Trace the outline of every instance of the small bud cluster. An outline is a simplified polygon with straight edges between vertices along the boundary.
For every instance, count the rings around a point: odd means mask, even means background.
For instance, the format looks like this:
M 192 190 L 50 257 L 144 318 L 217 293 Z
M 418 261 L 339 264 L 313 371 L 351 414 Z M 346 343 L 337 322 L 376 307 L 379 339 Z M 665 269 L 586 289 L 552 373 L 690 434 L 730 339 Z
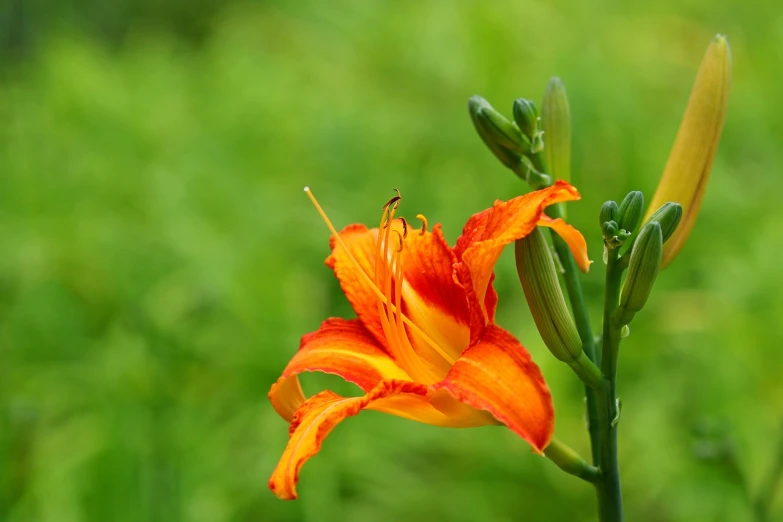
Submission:
M 614 318 L 617 323 L 625 325 L 629 323 L 637 312 L 641 310 L 646 303 L 661 267 L 664 243 L 673 235 L 682 217 L 682 206 L 676 203 L 668 202 L 655 211 L 645 223 L 623 257 L 628 263 L 628 272 L 621 294 L 620 303 Z M 641 210 L 636 211 L 636 203 L 631 202 L 627 205 L 624 214 L 622 204 L 619 211 L 621 224 L 635 228 L 641 218 Z M 643 198 L 637 197 L 640 201 L 639 208 L 643 207 Z
M 522 98 L 516 100 L 513 104 L 513 113 L 514 121 L 509 120 L 496 110 L 481 96 L 472 96 L 468 103 L 470 115 L 478 134 L 493 154 L 507 167 L 523 179 L 535 190 L 551 185 L 551 178 L 545 171 L 544 160 L 541 153 L 544 149 L 543 134 L 536 106 L 532 101 Z
M 626 240 L 630 238 L 640 222 L 644 208 L 644 198 L 642 193 L 638 191 L 633 191 L 626 196 L 619 206 L 615 201 L 608 201 L 603 204 L 600 215 L 600 223 L 606 248 L 611 249 L 618 248 L 624 244 Z

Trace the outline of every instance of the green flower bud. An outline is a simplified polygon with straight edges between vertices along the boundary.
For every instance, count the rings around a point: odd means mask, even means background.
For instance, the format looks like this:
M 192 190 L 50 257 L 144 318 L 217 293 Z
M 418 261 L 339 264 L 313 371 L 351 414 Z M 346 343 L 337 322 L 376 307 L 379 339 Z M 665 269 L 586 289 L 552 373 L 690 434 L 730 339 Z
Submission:
M 570 181 L 571 157 L 571 127 L 569 103 L 564 85 L 559 78 L 555 77 L 548 82 L 544 96 L 541 112 L 542 131 L 545 132 L 546 143 L 543 151 L 551 176 L 556 179 Z
M 513 170 L 518 168 L 521 160 L 519 152 L 508 145 L 514 142 L 514 132 L 508 126 L 513 124 L 497 113 L 485 99 L 479 96 L 472 96 L 469 100 L 468 105 L 470 116 L 476 130 L 482 140 L 494 155 L 507 167 Z M 504 119 L 508 125 L 503 124 Z
M 633 232 L 638 226 L 641 221 L 644 209 L 644 197 L 642 193 L 638 191 L 632 191 L 624 198 L 619 207 L 619 218 L 618 223 L 621 228 L 629 232 Z
M 513 113 L 514 119 L 520 130 L 532 141 L 539 132 L 539 121 L 538 112 L 535 105 L 531 100 L 520 98 L 513 102 Z
M 664 244 L 675 232 L 679 224 L 683 213 L 681 204 L 671 202 L 667 202 L 654 212 L 650 217 L 648 221 L 657 221 L 661 225 L 663 241 Z
M 619 207 L 615 201 L 606 201 L 602 206 L 599 217 L 599 223 L 602 227 L 605 222 L 613 221 L 617 222 L 619 218 Z
M 566 305 L 551 252 L 542 232 L 537 227 L 528 236 L 516 241 L 515 248 L 517 272 L 537 328 L 547 347 L 557 359 L 567 362 L 575 362 L 582 353 L 582 344 L 575 325 Z
M 504 146 L 521 155 L 526 154 L 530 146 L 530 142 L 521 132 L 515 123 L 511 122 L 498 112 L 489 107 L 485 107 L 479 110 L 479 117 L 484 127 L 500 145 Z
M 620 302 L 615 318 L 620 324 L 626 324 L 631 321 L 636 312 L 640 311 L 646 303 L 660 268 L 663 249 L 663 237 L 661 225 L 657 222 L 652 221 L 645 224 L 633 246 L 630 259 L 627 276 L 622 290 Z
M 616 222 L 612 220 L 613 221 L 605 221 L 602 226 L 602 232 L 605 239 L 608 240 L 618 235 L 618 226 Z

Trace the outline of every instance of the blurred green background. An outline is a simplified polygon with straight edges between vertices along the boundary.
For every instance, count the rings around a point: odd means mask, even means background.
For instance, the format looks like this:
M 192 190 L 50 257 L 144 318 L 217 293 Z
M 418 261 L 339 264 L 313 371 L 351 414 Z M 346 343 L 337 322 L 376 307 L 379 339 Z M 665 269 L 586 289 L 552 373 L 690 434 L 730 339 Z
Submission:
M 651 196 L 666 159 L 703 52 L 715 32 L 728 33 L 734 55 L 734 81 L 727 124 L 699 222 L 680 258 L 662 276 L 648 307 L 635 321 L 620 358 L 621 460 L 629 521 L 749 521 L 742 485 L 719 455 L 730 445 L 750 490 L 756 491 L 770 468 L 783 415 L 783 281 L 780 260 L 783 250 L 783 98 L 783 12 L 777 2 L 728 0 L 605 1 L 269 0 L 257 3 L 209 0 L 46 2 L 3 0 L 0 25 L 0 521 L 285 522 L 595 520 L 593 490 L 538 456 L 506 429 L 446 430 L 367 411 L 339 426 L 302 473 L 299 501 L 285 503 L 272 496 L 265 484 L 287 440 L 287 426 L 269 406 L 266 393 L 298 346 L 298 338 L 329 316 L 353 316 L 324 260 L 328 252 L 328 232 L 301 190 L 310 184 L 337 225 L 378 221 L 380 208 L 397 186 L 404 196 L 403 215 L 423 213 L 454 241 L 468 216 L 526 188 L 486 150 L 473 131 L 465 106 L 469 95 L 480 93 L 508 115 L 514 97 L 540 98 L 549 76 L 560 75 L 569 90 L 574 124 L 574 182 L 584 199 L 569 205 L 569 220 L 586 234 L 594 261 L 602 256 L 596 216 L 602 202 L 636 188 Z M 580 383 L 541 345 L 517 282 L 509 252 L 498 263 L 499 323 L 517 334 L 542 368 L 556 399 L 558 437 L 588 454 Z M 600 261 L 584 280 L 597 326 L 602 284 Z M 305 391 L 357 392 L 337 379 L 307 374 Z M 783 494 L 778 494 L 772 519 L 783 520 Z

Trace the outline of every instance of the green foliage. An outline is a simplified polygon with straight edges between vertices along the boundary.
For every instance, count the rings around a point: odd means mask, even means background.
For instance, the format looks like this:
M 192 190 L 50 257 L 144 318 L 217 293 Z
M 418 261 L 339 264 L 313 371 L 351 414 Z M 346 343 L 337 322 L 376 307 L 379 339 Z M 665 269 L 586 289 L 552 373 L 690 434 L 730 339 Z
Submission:
M 253 521 L 288 522 L 593 520 L 593 491 L 529 450 L 505 429 L 445 430 L 367 411 L 338 427 L 302 473 L 299 502 L 283 504 L 266 489 L 266 482 L 285 445 L 288 427 L 271 409 L 265 394 L 298 346 L 298 338 L 328 317 L 353 314 L 323 260 L 328 252 L 328 232 L 300 189 L 309 184 L 336 224 L 376 223 L 395 186 L 403 193 L 402 215 L 440 221 L 452 242 L 470 214 L 525 191 L 524 184 L 500 165 L 475 134 L 464 104 L 476 92 L 497 103 L 523 96 L 540 100 L 549 77 L 559 75 L 568 89 L 574 141 L 572 179 L 584 198 L 568 207 L 569 221 L 585 233 L 598 267 L 602 244 L 596 217 L 602 202 L 637 188 L 650 195 L 658 182 L 706 42 L 718 31 L 730 36 L 736 70 L 728 120 L 699 221 L 680 258 L 664 272 L 623 347 L 618 387 L 623 403 L 620 452 L 629 521 L 749 521 L 740 488 L 698 451 L 703 423 L 727 425 L 752 488 L 762 477 L 783 408 L 782 204 L 783 119 L 778 80 L 783 71 L 778 4 L 732 0 L 622 4 L 584 2 L 303 1 L 234 5 L 211 17 L 201 46 L 192 47 L 147 17 L 138 17 L 118 48 L 64 27 L 37 32 L 26 59 L 3 68 L 0 84 L 0 517 L 7 522 L 145 521 Z M 496 282 L 500 297 L 498 322 L 518 335 L 542 368 L 556 397 L 558 437 L 587 455 L 581 384 L 540 342 L 508 254 L 500 261 Z M 313 374 L 303 378 L 306 391 L 357 392 L 337 379 Z M 597 324 L 602 273 L 596 269 L 584 280 Z M 783 513 L 781 493 L 771 513 Z

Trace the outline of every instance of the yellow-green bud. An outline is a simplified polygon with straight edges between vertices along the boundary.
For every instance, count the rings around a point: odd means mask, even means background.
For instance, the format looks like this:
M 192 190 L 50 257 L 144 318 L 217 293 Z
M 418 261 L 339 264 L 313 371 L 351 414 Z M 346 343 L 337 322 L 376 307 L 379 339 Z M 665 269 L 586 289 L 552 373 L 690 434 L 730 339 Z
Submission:
M 544 138 L 545 143 L 544 154 L 551 176 L 555 179 L 570 180 L 571 157 L 571 127 L 569 103 L 564 85 L 559 78 L 554 77 L 548 82 L 544 96 L 541 112 L 541 123 L 542 129 L 545 133 Z
M 703 59 L 673 146 L 657 189 L 648 210 L 648 216 L 663 203 L 669 201 L 680 203 L 683 207 L 682 222 L 664 248 L 663 269 L 672 262 L 687 240 L 697 217 L 705 192 L 725 120 L 730 89 L 732 62 L 730 48 L 726 36 L 717 35 L 709 45 Z
M 528 236 L 516 241 L 515 248 L 517 272 L 537 328 L 547 347 L 557 359 L 567 362 L 575 361 L 582 354 L 582 344 L 575 325 L 566 305 L 551 252 L 542 232 L 537 227 Z
M 642 193 L 638 191 L 632 191 L 624 198 L 619 207 L 619 214 L 618 225 L 623 229 L 629 232 L 633 232 L 640 224 L 644 209 L 644 197 Z
M 615 317 L 619 323 L 626 324 L 631 321 L 636 312 L 640 311 L 646 303 L 660 269 L 663 249 L 663 238 L 661 226 L 658 222 L 652 221 L 645 224 L 632 248 L 627 277 L 621 293 L 620 304 Z
M 650 217 L 648 221 L 656 221 L 661 224 L 662 234 L 662 239 L 664 244 L 675 232 L 679 224 L 683 213 L 681 204 L 671 202 L 667 202 L 654 212 Z

